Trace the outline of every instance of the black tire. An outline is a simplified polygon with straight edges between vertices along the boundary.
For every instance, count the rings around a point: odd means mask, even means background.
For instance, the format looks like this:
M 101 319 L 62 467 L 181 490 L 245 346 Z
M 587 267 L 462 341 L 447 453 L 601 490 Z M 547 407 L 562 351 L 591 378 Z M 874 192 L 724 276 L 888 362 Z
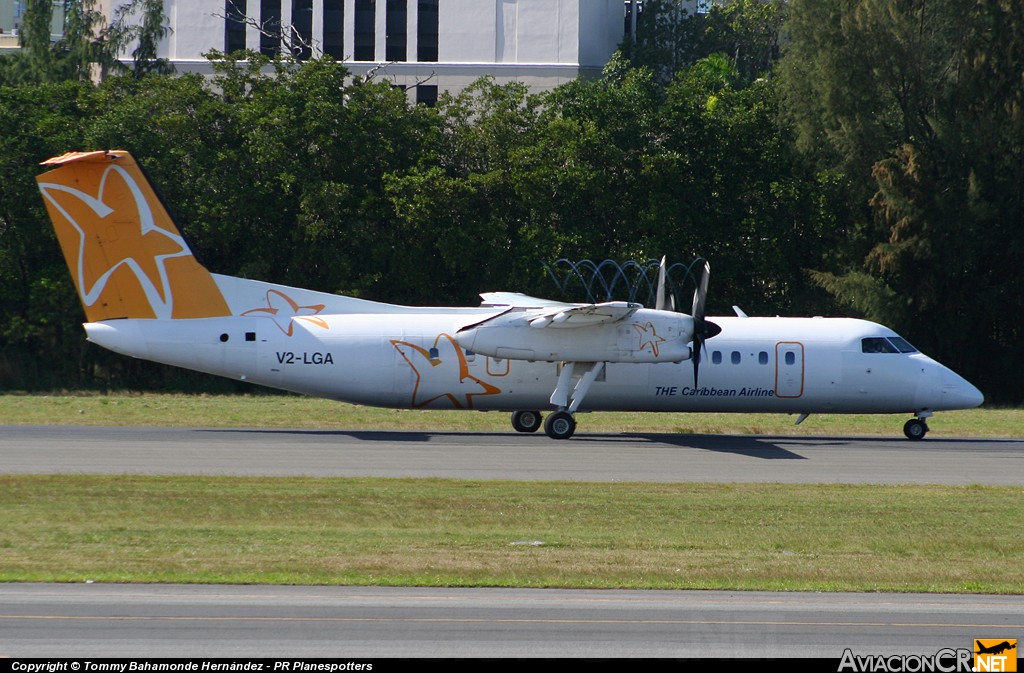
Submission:
M 551 414 L 545 419 L 544 424 L 545 433 L 552 439 L 562 440 L 569 439 L 574 434 L 576 427 L 576 422 L 572 415 L 566 411 L 558 411 Z
M 542 416 L 540 412 L 535 410 L 519 410 L 512 413 L 511 421 L 512 425 L 517 432 L 524 433 L 532 433 L 537 431 L 542 425 Z
M 917 441 L 923 439 L 928 431 L 928 428 L 926 424 L 923 420 L 914 418 L 916 419 L 911 419 L 906 422 L 903 429 L 905 435 L 908 439 Z

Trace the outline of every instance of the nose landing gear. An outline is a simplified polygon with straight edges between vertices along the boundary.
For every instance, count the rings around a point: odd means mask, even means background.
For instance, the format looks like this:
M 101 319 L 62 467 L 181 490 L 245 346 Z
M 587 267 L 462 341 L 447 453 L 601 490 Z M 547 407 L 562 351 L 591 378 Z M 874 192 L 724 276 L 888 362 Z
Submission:
M 919 412 L 916 418 L 908 420 L 905 424 L 903 430 L 906 437 L 911 440 L 920 440 L 924 438 L 929 429 L 926 419 L 932 415 L 931 412 Z

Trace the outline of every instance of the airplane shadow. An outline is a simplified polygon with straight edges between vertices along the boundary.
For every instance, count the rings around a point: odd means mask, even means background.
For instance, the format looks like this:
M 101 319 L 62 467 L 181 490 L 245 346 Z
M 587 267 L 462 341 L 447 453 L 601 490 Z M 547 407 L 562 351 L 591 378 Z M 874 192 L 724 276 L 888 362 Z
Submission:
M 604 434 L 596 433 L 581 433 L 570 439 L 568 445 L 600 443 L 620 446 L 625 443 L 641 442 L 684 449 L 697 449 L 719 453 L 727 453 L 768 460 L 807 460 L 804 456 L 783 447 L 782 443 L 792 444 L 794 437 L 644 433 Z M 500 432 L 420 431 L 394 431 L 386 430 L 364 431 L 291 429 L 284 428 L 248 429 L 210 428 L 201 431 L 219 433 L 250 433 L 292 436 L 329 437 L 347 437 L 358 441 L 400 443 L 426 443 L 446 438 L 457 440 L 478 440 L 482 443 L 497 437 L 513 437 L 529 443 L 542 442 L 553 448 L 566 445 L 549 439 L 542 433 L 528 435 Z M 821 438 L 814 441 L 816 446 L 832 444 L 848 444 L 848 440 L 841 440 L 834 438 Z
M 683 448 L 698 449 L 718 453 L 727 453 L 768 460 L 807 460 L 803 456 L 779 445 L 787 438 L 775 437 L 729 435 L 674 434 L 653 433 L 644 434 L 626 434 L 614 436 L 620 440 L 627 439 Z M 601 439 L 602 435 L 580 435 L 569 441 L 588 441 L 594 439 Z M 825 440 L 819 444 L 832 443 Z

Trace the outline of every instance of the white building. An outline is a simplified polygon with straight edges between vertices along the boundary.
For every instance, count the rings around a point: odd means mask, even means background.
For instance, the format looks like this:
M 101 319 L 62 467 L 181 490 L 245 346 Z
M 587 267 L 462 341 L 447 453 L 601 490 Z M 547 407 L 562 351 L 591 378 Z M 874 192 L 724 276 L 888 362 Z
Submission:
M 0 0 L 0 55 L 20 49 L 18 34 L 23 20 L 26 8 L 26 0 Z M 59 40 L 63 32 L 63 4 L 58 0 L 53 0 L 53 13 L 51 21 L 51 41 Z
M 203 53 L 213 49 L 229 52 L 245 48 L 273 55 L 292 35 L 301 59 L 324 52 L 345 63 L 354 74 L 365 74 L 375 68 L 375 76 L 405 88 L 417 84 L 415 98 L 428 103 L 440 90 L 458 90 L 484 75 L 493 75 L 498 82 L 521 81 L 535 90 L 549 89 L 581 75 L 597 75 L 623 39 L 625 8 L 634 3 L 613 0 L 163 0 L 171 31 L 161 46 L 159 55 L 170 60 L 180 72 L 211 72 Z M 104 9 L 110 17 L 110 5 L 118 0 L 103 0 Z

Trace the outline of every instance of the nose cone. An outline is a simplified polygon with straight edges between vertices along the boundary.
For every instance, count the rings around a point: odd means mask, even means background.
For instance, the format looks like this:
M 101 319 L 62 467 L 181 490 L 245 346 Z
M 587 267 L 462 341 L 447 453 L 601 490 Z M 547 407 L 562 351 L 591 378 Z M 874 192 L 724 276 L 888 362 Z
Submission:
M 950 370 L 946 369 L 942 378 L 941 390 L 942 408 L 947 409 L 968 409 L 980 406 L 984 400 L 983 394 L 973 385 L 966 380 Z

